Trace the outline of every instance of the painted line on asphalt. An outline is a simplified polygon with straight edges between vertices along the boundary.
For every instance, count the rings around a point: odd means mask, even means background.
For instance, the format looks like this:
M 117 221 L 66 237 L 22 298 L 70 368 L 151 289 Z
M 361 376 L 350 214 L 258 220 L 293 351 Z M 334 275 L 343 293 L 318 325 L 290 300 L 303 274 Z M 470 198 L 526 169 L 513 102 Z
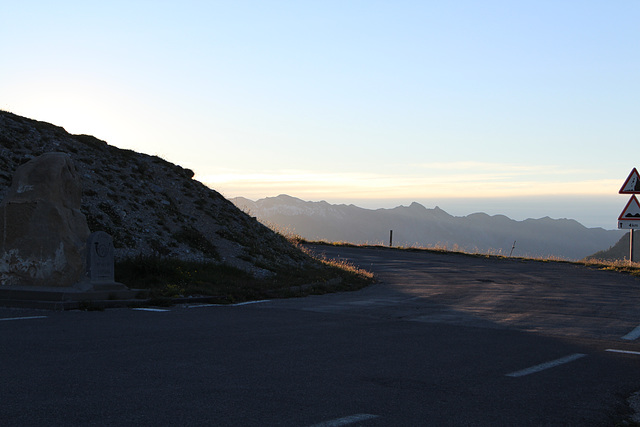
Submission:
M 317 424 L 313 425 L 309 427 L 337 427 L 347 425 L 379 417 L 377 415 L 367 414 L 356 414 L 349 416 L 345 417 L 327 421 Z
M 230 306 L 241 306 L 245 305 L 261 303 L 271 301 L 269 300 L 258 300 L 256 301 L 250 301 L 233 304 Z
M 627 340 L 635 340 L 640 337 L 640 326 L 637 327 L 626 335 L 622 337 L 622 339 Z
M 0 321 L 22 320 L 39 319 L 46 318 L 49 316 L 30 316 L 28 317 L 22 317 L 4 318 L 0 318 Z
M 198 304 L 196 305 L 189 305 L 185 307 L 188 308 L 193 308 L 210 307 L 218 307 L 223 305 L 221 304 Z
M 149 308 L 134 308 L 131 310 L 141 311 L 160 312 L 165 312 L 170 311 L 169 309 L 165 309 Z
M 607 349 L 604 351 L 610 352 L 621 353 L 637 355 L 640 355 L 640 352 L 635 351 L 621 350 L 611 349 Z
M 521 370 L 506 374 L 506 376 L 515 377 L 519 377 L 535 373 L 551 368 L 574 361 L 586 356 L 586 354 L 577 353 L 537 365 Z
M 190 305 L 186 306 L 186 308 L 190 308 L 211 307 L 232 307 L 261 303 L 270 301 L 272 300 L 259 300 L 257 301 L 250 301 L 233 304 L 202 304 Z

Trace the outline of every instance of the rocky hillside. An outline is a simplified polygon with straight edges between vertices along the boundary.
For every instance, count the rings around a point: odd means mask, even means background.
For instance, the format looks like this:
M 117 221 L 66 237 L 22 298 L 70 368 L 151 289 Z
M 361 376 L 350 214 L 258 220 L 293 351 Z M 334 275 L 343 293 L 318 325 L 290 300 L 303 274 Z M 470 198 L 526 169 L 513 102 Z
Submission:
M 25 118 L 8 112 L 0 111 L 0 200 L 5 198 L 13 173 L 19 165 L 45 152 L 64 152 L 71 156 L 83 180 L 82 210 L 86 217 L 91 231 L 105 231 L 113 236 L 116 260 L 141 255 L 156 255 L 187 260 L 205 260 L 228 264 L 250 272 L 256 277 L 265 277 L 275 270 L 285 268 L 302 268 L 313 263 L 310 258 L 283 238 L 238 209 L 218 193 L 193 179 L 194 173 L 158 157 L 117 148 L 90 135 L 71 135 L 61 127 Z
M 599 251 L 585 258 L 588 260 L 596 260 L 609 261 L 628 260 L 630 256 L 630 239 L 629 232 L 627 232 L 612 246 L 606 250 Z M 640 233 L 634 231 L 634 262 L 638 262 L 640 259 Z

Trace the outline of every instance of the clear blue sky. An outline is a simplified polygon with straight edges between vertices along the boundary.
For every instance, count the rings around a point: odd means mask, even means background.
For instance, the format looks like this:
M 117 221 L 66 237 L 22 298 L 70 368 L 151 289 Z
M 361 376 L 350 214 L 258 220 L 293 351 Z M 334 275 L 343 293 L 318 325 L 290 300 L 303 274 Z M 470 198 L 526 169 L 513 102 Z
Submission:
M 194 170 L 197 178 L 229 197 L 245 196 L 253 199 L 285 193 L 308 200 L 352 203 L 368 207 L 387 207 L 416 201 L 460 215 L 482 210 L 520 218 L 546 216 L 575 218 L 589 226 L 612 228 L 627 199 L 616 192 L 637 161 L 635 149 L 640 143 L 640 1 L 267 1 L 24 1 L 4 2 L 0 8 L 0 109 L 62 126 L 70 132 L 92 134 L 117 146 L 156 155 Z

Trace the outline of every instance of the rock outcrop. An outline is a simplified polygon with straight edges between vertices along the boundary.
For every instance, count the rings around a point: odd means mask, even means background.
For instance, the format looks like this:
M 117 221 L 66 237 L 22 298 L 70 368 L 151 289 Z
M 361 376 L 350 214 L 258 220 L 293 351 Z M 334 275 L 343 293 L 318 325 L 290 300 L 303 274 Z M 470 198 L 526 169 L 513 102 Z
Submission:
M 89 231 L 85 215 L 80 212 L 82 193 L 80 178 L 69 154 L 53 152 L 41 155 L 20 166 L 15 173 L 12 184 L 7 195 L 0 204 L 0 286 L 11 286 L 70 287 L 85 279 L 85 249 Z

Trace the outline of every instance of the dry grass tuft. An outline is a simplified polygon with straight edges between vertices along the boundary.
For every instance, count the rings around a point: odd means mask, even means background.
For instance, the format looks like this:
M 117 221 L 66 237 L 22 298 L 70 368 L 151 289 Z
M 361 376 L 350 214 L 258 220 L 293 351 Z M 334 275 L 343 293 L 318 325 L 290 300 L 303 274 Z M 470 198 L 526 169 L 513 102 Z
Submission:
M 345 260 L 338 260 L 334 259 L 320 258 L 316 257 L 322 264 L 343 270 L 360 278 L 366 280 L 374 280 L 374 274 L 368 270 L 362 269 L 349 262 Z
M 589 259 L 577 262 L 589 267 L 592 267 L 607 271 L 614 271 L 626 273 L 635 276 L 640 276 L 640 263 L 636 262 L 632 262 L 626 259 L 622 260 L 605 260 Z

